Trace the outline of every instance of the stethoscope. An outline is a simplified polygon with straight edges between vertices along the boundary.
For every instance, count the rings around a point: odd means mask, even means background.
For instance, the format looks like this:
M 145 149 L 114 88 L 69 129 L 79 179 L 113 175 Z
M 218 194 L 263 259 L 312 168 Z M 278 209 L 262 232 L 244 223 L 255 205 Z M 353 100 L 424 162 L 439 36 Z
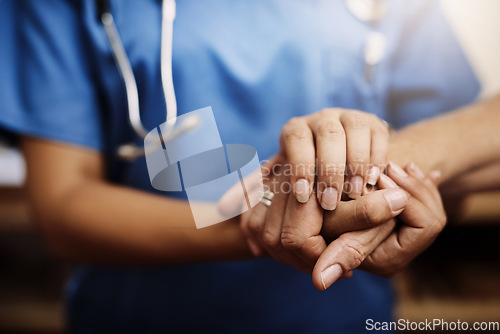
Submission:
M 173 30 L 176 14 L 176 0 L 162 0 L 161 46 L 161 57 L 160 61 L 162 85 L 166 106 L 166 124 L 170 130 L 162 133 L 164 143 L 173 140 L 182 134 L 195 128 L 199 125 L 199 120 L 189 118 L 176 125 L 177 111 L 177 104 L 173 82 L 172 69 Z M 110 44 L 113 57 L 124 83 L 128 110 L 129 122 L 136 135 L 145 140 L 148 133 L 142 123 L 140 113 L 138 88 L 130 62 L 125 51 L 111 12 L 110 0 L 96 0 L 98 17 L 102 24 Z M 360 20 L 369 24 L 376 24 L 386 15 L 387 9 L 385 0 L 345 0 L 346 6 L 351 13 Z M 381 33 L 373 32 L 367 36 L 365 48 L 365 59 L 367 80 L 371 80 L 371 69 L 382 59 L 385 48 L 385 38 Z M 148 153 L 142 148 L 133 143 L 120 145 L 117 154 L 121 159 L 132 161 Z M 161 147 L 162 143 L 158 142 L 153 145 L 147 145 L 149 149 Z
M 173 27 L 176 14 L 176 0 L 162 0 L 161 48 L 161 59 L 160 63 L 162 84 L 166 107 L 166 122 L 168 131 L 163 131 L 162 136 L 163 144 L 176 138 L 180 135 L 198 126 L 200 121 L 191 117 L 176 125 L 177 111 L 177 104 L 173 82 L 172 67 Z M 137 85 L 131 65 L 124 48 L 112 15 L 110 4 L 110 0 L 97 0 L 98 18 L 103 26 L 110 45 L 113 57 L 124 83 L 128 110 L 128 114 L 129 122 L 136 135 L 144 140 L 148 133 L 142 123 L 139 105 L 139 97 Z M 117 152 L 118 157 L 124 160 L 132 161 L 148 153 L 144 148 L 132 143 L 120 145 Z M 147 145 L 149 149 L 161 147 L 162 143 L 159 141 L 153 145 Z

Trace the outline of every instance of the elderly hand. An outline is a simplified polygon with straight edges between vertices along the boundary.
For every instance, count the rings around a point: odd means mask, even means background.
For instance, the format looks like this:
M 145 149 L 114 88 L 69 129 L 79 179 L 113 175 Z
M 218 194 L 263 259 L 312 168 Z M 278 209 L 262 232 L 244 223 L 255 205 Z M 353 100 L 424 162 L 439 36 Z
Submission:
M 396 216 L 398 212 L 388 209 L 391 205 L 403 208 L 407 198 L 400 194 L 398 203 L 390 203 L 390 196 L 384 196 L 387 191 L 382 191 L 360 198 L 366 183 L 373 185 L 377 182 L 381 169 L 385 168 L 389 134 L 387 125 L 374 115 L 354 110 L 336 109 L 326 109 L 314 114 L 290 120 L 283 128 L 280 140 L 281 144 L 279 160 L 286 163 L 272 170 L 280 172 L 266 185 L 275 195 L 269 207 L 260 203 L 248 213 L 242 215 L 241 224 L 242 229 L 254 254 L 261 255 L 266 252 L 278 260 L 289 264 L 303 271 L 310 272 L 319 256 L 326 249 L 326 242 L 320 234 L 323 226 L 323 209 L 330 211 L 336 208 L 337 216 L 343 223 L 340 232 L 344 232 L 371 227 L 375 224 L 385 222 Z M 339 202 L 344 188 L 350 197 L 358 200 L 351 202 Z M 347 164 L 347 181 L 344 185 Z M 367 217 L 373 217 L 368 220 L 359 220 Z M 311 193 L 317 194 L 311 199 Z
M 312 277 L 315 287 L 320 290 L 324 290 L 341 277 L 350 277 L 354 269 L 358 267 L 373 273 L 386 276 L 392 276 L 405 268 L 410 261 L 428 247 L 442 230 L 446 222 L 446 216 L 436 184 L 439 180 L 439 173 L 433 171 L 426 177 L 415 164 L 411 163 L 406 166 L 404 170 L 398 166 L 391 163 L 388 168 L 388 177 L 384 175 L 380 178 L 379 184 L 381 188 L 390 189 L 396 189 L 400 187 L 405 190 L 408 197 L 408 203 L 400 216 L 402 224 L 399 228 L 394 229 L 396 223 L 393 219 L 389 224 L 382 224 L 370 229 L 345 233 L 333 241 L 321 255 L 314 268 Z M 335 223 L 325 221 L 324 232 L 329 235 L 328 226 Z
M 390 220 L 399 214 L 407 203 L 407 197 L 402 189 L 386 189 L 373 192 L 352 201 L 340 202 L 336 210 L 325 213 L 314 198 L 303 204 L 297 202 L 294 196 L 290 191 L 289 177 L 284 174 L 281 169 L 274 168 L 275 173 L 266 184 L 266 187 L 275 194 L 268 208 L 264 203 L 260 203 L 250 211 L 242 215 L 241 222 L 241 227 L 248 240 L 249 245 L 254 255 L 259 256 L 268 253 L 279 261 L 289 264 L 304 272 L 311 272 L 314 265 L 327 246 L 325 240 L 321 234 L 324 227 L 324 222 L 326 218 L 330 226 L 336 226 L 327 232 L 340 234 L 346 232 L 374 227 Z
M 347 174 L 348 186 L 345 190 L 353 200 L 360 196 L 366 183 L 375 185 L 381 170 L 385 169 L 387 157 L 389 134 L 389 129 L 386 123 L 379 119 L 375 115 L 355 110 L 335 108 L 323 110 L 313 114 L 292 119 L 283 127 L 280 139 L 281 149 L 280 154 L 289 164 L 290 180 L 295 198 L 301 203 L 307 203 L 315 187 L 318 201 L 324 210 L 334 210 L 340 201 L 344 186 L 344 180 L 347 165 Z M 313 187 L 316 178 L 317 186 Z

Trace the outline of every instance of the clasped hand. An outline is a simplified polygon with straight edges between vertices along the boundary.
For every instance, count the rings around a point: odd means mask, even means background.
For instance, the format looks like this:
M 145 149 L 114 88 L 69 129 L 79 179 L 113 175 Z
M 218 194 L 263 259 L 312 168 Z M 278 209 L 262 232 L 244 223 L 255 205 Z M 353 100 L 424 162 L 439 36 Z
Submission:
M 410 163 L 402 168 L 393 163 L 386 164 L 390 134 L 386 124 L 373 115 L 354 110 L 336 109 L 327 109 L 314 114 L 290 120 L 283 128 L 280 139 L 281 151 L 263 169 L 266 189 L 275 194 L 269 206 L 261 203 L 241 216 L 241 227 L 254 256 L 267 254 L 302 271 L 312 273 L 313 285 L 323 291 L 340 278 L 350 278 L 357 267 L 384 276 L 391 276 L 404 269 L 411 260 L 431 244 L 446 224 L 446 217 L 438 190 L 439 172 L 432 172 L 426 175 L 414 164 Z

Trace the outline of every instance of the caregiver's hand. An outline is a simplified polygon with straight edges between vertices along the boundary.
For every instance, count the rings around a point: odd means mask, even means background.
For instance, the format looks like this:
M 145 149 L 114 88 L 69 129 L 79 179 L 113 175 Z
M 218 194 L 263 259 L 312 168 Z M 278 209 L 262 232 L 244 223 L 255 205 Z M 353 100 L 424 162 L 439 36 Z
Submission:
M 279 261 L 290 265 L 304 272 L 311 272 L 318 258 L 327 247 L 325 240 L 321 234 L 324 222 L 324 211 L 318 204 L 316 200 L 311 200 L 303 204 L 299 203 L 290 192 L 289 178 L 278 170 L 279 175 L 265 185 L 275 194 L 268 208 L 263 202 L 258 204 L 253 209 L 241 216 L 241 228 L 246 237 L 253 254 L 257 256 L 267 253 Z M 355 200 L 340 203 L 335 211 L 330 212 L 333 216 L 328 218 L 328 223 L 336 226 L 335 231 L 339 233 L 361 229 L 371 228 L 390 220 L 399 214 L 407 203 L 407 197 L 403 190 L 397 189 L 385 189 L 370 193 Z
M 410 261 L 428 247 L 442 230 L 446 222 L 446 215 L 436 185 L 439 179 L 439 173 L 432 172 L 426 177 L 412 162 L 403 169 L 391 163 L 388 168 L 388 177 L 382 175 L 379 182 L 380 188 L 393 189 L 402 188 L 408 193 L 409 199 L 405 209 L 400 216 L 402 224 L 399 228 L 395 229 L 395 221 L 369 229 L 346 233 L 333 241 L 321 255 L 314 268 L 312 277 L 315 287 L 320 290 L 325 290 L 332 284 L 341 277 L 350 277 L 354 269 L 358 267 L 373 273 L 386 276 L 392 276 L 405 268 Z
M 385 169 L 388 146 L 389 131 L 388 126 L 374 115 L 360 111 L 336 108 L 323 110 L 307 116 L 293 118 L 283 127 L 280 139 L 281 150 L 280 154 L 288 162 L 291 175 L 292 190 L 298 202 L 303 203 L 308 201 L 313 191 L 316 173 L 317 177 L 316 193 L 321 207 L 326 210 L 334 210 L 340 201 L 344 185 L 345 169 L 347 164 L 347 179 L 349 187 L 345 189 L 349 196 L 354 199 L 360 196 L 366 183 L 375 185 L 381 170 Z

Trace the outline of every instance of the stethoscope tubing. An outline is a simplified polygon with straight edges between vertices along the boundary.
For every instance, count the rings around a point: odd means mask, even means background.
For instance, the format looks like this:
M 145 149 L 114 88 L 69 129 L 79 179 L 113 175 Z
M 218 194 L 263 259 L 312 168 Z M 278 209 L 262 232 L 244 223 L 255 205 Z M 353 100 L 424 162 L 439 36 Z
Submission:
M 144 139 L 149 131 L 143 126 L 140 113 L 139 97 L 137 83 L 128 57 L 126 53 L 112 14 L 109 0 L 97 0 L 98 14 L 98 18 L 103 26 L 110 45 L 113 57 L 125 87 L 129 122 L 133 130 L 140 138 Z M 161 57 L 160 61 L 162 85 L 166 107 L 166 120 L 170 127 L 174 127 L 177 116 L 177 104 L 173 81 L 172 61 L 173 37 L 173 27 L 176 14 L 176 0 L 162 0 L 162 7 L 161 40 Z M 118 155 L 125 160 L 133 160 L 144 155 L 144 149 L 139 147 L 134 144 L 124 144 L 118 150 Z M 172 137 L 177 137 L 180 131 L 174 131 Z

